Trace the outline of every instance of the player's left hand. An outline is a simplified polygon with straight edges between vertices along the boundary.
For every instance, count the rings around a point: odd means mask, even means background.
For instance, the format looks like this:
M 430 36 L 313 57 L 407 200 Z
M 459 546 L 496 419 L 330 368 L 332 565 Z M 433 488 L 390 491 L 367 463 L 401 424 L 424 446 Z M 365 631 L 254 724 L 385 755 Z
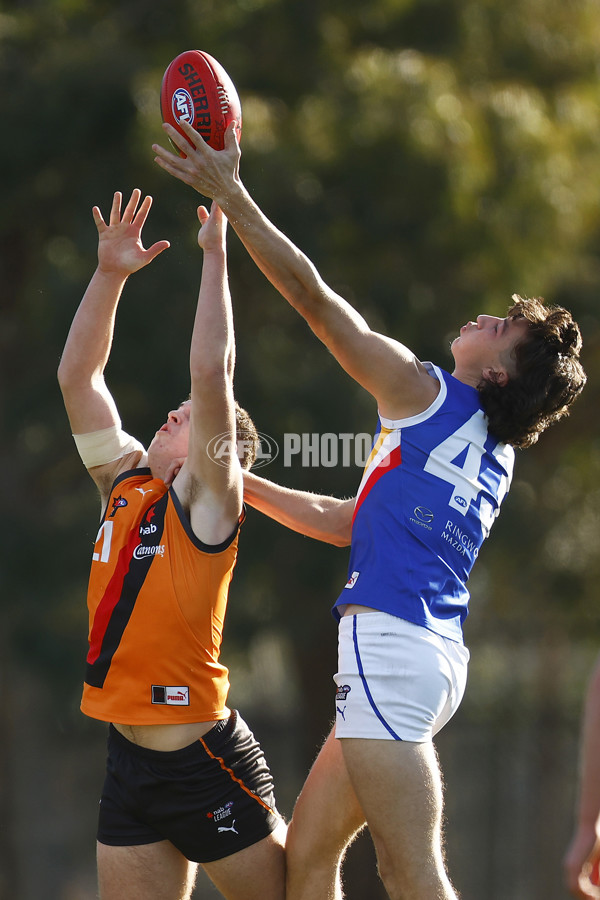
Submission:
M 241 152 L 237 138 L 236 123 L 232 122 L 225 133 L 225 146 L 223 150 L 217 151 L 211 148 L 189 123 L 181 120 L 180 125 L 187 137 L 183 137 L 177 130 L 167 123 L 163 123 L 163 128 L 170 140 L 185 154 L 185 158 L 177 156 L 156 143 L 152 147 L 155 155 L 155 162 L 167 172 L 223 206 L 231 187 L 239 178 L 239 163 Z

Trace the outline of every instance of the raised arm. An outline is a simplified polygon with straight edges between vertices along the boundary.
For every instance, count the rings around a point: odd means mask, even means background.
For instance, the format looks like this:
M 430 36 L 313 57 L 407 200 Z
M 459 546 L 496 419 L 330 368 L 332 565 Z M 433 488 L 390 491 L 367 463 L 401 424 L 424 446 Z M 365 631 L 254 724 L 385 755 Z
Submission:
M 98 232 L 98 264 L 73 320 L 58 369 L 58 378 L 73 435 L 86 435 L 114 428 L 120 429 L 120 418 L 113 398 L 105 382 L 104 373 L 112 345 L 116 312 L 125 282 L 130 275 L 148 264 L 169 245 L 169 241 L 159 241 L 147 249 L 143 248 L 141 233 L 152 203 L 152 198 L 148 195 L 140 205 L 141 192 L 135 188 L 122 214 L 121 210 L 122 194 L 115 192 L 108 225 L 104 220 L 99 208 L 94 206 L 92 213 Z M 123 458 L 106 464 L 90 467 L 90 473 L 102 491 L 107 480 L 112 480 L 123 463 Z M 124 463 L 130 464 L 132 455 L 128 454 Z M 135 453 L 137 462 L 140 457 L 139 449 Z
M 213 151 L 191 127 L 182 122 L 188 141 L 169 125 L 163 126 L 169 137 L 186 154 L 184 159 L 155 144 L 156 162 L 166 171 L 219 203 L 242 242 L 258 266 L 283 296 L 305 319 L 316 335 L 329 348 L 344 370 L 376 398 L 381 413 L 390 418 L 399 418 L 421 412 L 434 398 L 438 389 L 437 381 L 430 377 L 416 356 L 402 344 L 371 330 L 362 316 L 346 301 L 327 286 L 310 260 L 266 218 L 243 186 L 239 176 L 239 152 L 234 125 L 227 131 L 225 151 Z
M 226 242 L 226 220 L 217 204 L 213 202 L 210 214 L 203 205 L 197 210 L 201 226 L 197 239 L 204 252 L 201 280 L 190 350 L 191 402 L 188 457 L 174 483 L 174 488 L 188 512 L 194 533 L 205 543 L 217 544 L 227 539 L 238 521 L 242 506 L 243 492 L 241 465 L 235 452 L 215 459 L 209 452 L 209 445 L 214 438 L 221 438 L 228 447 L 236 447 L 236 421 L 233 389 L 234 351 L 234 327 L 227 271 Z
M 344 500 L 333 497 L 290 489 L 260 477 L 251 472 L 244 472 L 244 499 L 251 506 L 283 525 L 306 536 L 342 547 L 350 545 L 353 512 L 356 498 Z

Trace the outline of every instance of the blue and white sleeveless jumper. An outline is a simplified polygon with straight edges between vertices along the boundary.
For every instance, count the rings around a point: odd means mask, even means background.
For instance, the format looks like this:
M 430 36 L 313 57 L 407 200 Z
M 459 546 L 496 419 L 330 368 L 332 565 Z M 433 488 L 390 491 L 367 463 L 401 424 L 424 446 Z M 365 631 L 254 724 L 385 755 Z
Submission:
M 467 615 L 469 595 L 466 584 L 473 565 L 510 486 L 514 463 L 514 450 L 490 434 L 477 391 L 431 363 L 426 363 L 429 373 L 440 381 L 440 391 L 431 405 L 420 414 L 395 421 L 379 417 L 377 431 L 357 495 L 353 524 L 348 581 L 333 609 L 338 618 L 345 604 L 359 604 L 392 614 L 455 641 L 463 642 L 462 626 Z

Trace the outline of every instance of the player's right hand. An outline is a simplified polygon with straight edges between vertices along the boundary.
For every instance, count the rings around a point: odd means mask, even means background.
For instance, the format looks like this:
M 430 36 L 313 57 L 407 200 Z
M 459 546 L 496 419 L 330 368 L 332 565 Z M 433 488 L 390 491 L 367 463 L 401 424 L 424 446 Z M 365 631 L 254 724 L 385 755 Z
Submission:
M 92 214 L 99 234 L 98 255 L 98 270 L 106 274 L 113 274 L 125 277 L 147 265 L 158 255 L 171 245 L 165 240 L 156 242 L 148 249 L 143 247 L 141 233 L 152 204 L 152 197 L 148 194 L 140 205 L 141 191 L 135 188 L 122 214 L 121 210 L 122 194 L 118 190 L 114 195 L 108 224 L 107 225 L 98 206 L 93 207 Z

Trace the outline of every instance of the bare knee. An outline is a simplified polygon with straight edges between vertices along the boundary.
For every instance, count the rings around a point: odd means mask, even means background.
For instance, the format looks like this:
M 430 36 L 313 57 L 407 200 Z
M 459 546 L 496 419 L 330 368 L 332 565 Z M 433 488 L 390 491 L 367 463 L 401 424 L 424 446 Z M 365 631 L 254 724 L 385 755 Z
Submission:
M 364 816 L 352 822 L 342 822 L 342 827 L 336 827 L 336 822 L 320 823 L 326 827 L 320 827 L 317 822 L 310 823 L 293 817 L 288 827 L 286 846 L 286 855 L 288 862 L 288 867 L 311 865 L 327 865 L 342 858 L 346 850 L 360 832 L 364 826 Z
M 292 819 L 288 832 L 286 847 L 286 900 L 342 900 L 343 896 L 341 870 L 344 857 L 347 849 L 361 829 L 349 834 L 336 833 L 333 822 L 331 830 L 310 828 L 298 824 Z
M 441 900 L 458 900 L 458 896 L 450 883 L 442 856 L 434 851 L 429 855 L 418 860 L 399 860 L 395 847 L 391 852 L 382 841 L 377 841 L 376 846 L 378 873 L 391 900 Z
M 338 850 L 333 842 L 326 840 L 315 840 L 315 832 L 302 826 L 292 819 L 288 826 L 286 842 L 286 865 L 288 878 L 298 873 L 306 872 L 308 867 L 313 868 L 330 864 L 338 857 Z M 326 837 L 320 833 L 319 837 Z

